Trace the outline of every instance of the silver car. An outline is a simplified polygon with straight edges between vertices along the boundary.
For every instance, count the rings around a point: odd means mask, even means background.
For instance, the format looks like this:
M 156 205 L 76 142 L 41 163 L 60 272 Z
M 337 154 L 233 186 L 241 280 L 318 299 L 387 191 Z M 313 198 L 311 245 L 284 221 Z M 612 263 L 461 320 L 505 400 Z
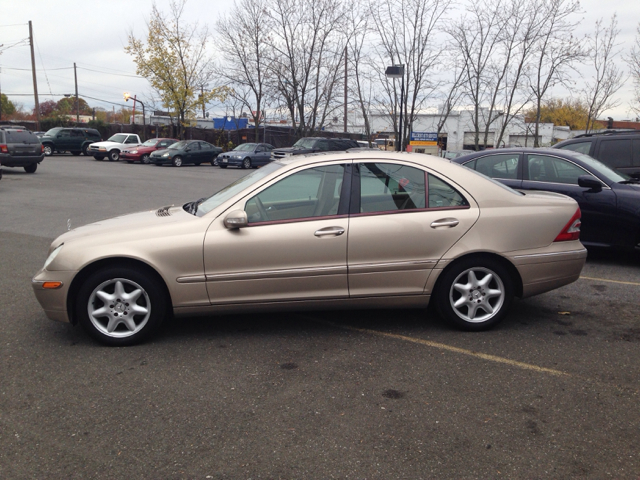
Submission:
M 425 308 L 432 298 L 440 314 L 454 325 L 469 330 L 484 330 L 504 319 L 514 296 L 527 297 L 555 289 L 578 279 L 587 254 L 579 240 L 580 211 L 575 201 L 563 195 L 543 192 L 519 193 L 471 170 L 443 159 L 431 158 L 425 163 L 423 155 L 370 150 L 292 157 L 269 163 L 207 198 L 185 204 L 132 214 L 80 227 L 61 235 L 52 243 L 47 260 L 32 281 L 34 290 L 49 319 L 81 324 L 94 339 L 109 345 L 128 345 L 142 341 L 156 332 L 167 316 L 211 315 L 224 313 L 337 308 Z

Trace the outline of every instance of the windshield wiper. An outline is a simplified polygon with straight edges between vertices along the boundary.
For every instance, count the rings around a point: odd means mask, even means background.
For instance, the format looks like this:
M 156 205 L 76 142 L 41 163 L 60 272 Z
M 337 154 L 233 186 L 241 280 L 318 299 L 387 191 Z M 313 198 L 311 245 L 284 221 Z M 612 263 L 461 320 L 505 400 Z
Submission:
M 195 201 L 189 202 L 183 205 L 183 209 L 194 216 L 197 213 L 198 207 L 207 197 L 203 197 Z

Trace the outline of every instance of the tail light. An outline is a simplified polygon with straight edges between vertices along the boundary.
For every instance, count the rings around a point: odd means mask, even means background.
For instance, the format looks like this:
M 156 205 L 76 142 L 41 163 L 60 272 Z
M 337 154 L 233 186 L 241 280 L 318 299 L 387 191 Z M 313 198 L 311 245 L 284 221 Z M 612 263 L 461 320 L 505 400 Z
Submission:
M 7 145 L 3 144 L 0 144 L 0 153 L 8 153 L 8 150 Z
M 44 153 L 44 145 L 41 145 L 41 153 Z
M 566 241 L 579 240 L 580 235 L 581 217 L 581 212 L 579 207 L 572 217 L 555 239 L 554 242 Z

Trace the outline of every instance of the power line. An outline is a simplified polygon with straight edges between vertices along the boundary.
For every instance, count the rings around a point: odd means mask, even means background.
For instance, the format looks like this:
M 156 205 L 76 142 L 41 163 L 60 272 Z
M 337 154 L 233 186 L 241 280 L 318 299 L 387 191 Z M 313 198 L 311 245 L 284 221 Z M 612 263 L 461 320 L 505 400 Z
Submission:
M 99 73 L 107 74 L 117 76 L 135 78 L 140 78 L 142 79 L 145 78 L 137 75 L 121 74 L 120 74 L 109 72 L 91 69 L 86 68 L 77 66 L 77 68 L 88 71 Z

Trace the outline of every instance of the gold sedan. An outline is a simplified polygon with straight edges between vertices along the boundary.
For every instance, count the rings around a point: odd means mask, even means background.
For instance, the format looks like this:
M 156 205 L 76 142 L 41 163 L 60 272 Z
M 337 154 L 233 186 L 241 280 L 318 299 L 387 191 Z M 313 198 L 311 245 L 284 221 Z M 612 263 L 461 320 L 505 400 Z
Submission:
M 514 296 L 526 297 L 552 290 L 578 279 L 587 254 L 579 239 L 581 213 L 575 201 L 562 195 L 544 192 L 519 193 L 471 170 L 442 159 L 415 154 L 355 150 L 341 153 L 291 157 L 266 165 L 204 200 L 127 215 L 80 227 L 61 235 L 52 243 L 47 261 L 31 281 L 36 295 L 49 319 L 81 324 L 97 341 L 115 346 L 135 344 L 155 333 L 166 317 L 243 312 L 341 308 L 426 307 L 432 297 L 441 315 L 459 328 L 483 331 L 504 319 Z

